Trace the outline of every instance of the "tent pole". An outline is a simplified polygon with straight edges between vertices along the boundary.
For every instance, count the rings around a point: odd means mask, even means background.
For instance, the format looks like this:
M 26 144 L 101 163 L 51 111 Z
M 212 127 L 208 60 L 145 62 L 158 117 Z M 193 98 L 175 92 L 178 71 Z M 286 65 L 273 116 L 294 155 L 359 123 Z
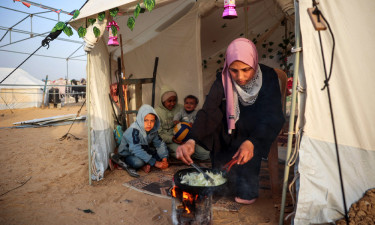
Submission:
M 90 187 L 92 185 L 91 176 L 91 166 L 92 168 L 91 161 L 91 120 L 90 109 L 91 105 L 90 90 L 90 70 L 88 70 L 87 77 L 87 82 L 86 86 L 87 90 L 87 96 L 86 94 L 87 101 L 86 105 L 87 109 L 88 129 L 88 157 L 89 183 Z M 87 57 L 88 59 L 87 64 L 87 68 L 89 68 L 90 67 L 91 59 L 90 53 L 89 52 Z
M 43 89 L 43 93 L 42 102 L 41 108 L 44 109 L 45 103 L 44 105 L 45 98 L 46 88 L 48 81 L 48 75 L 46 75 L 45 84 Z
M 245 20 L 245 38 L 249 39 L 248 38 L 249 35 L 248 34 L 248 14 L 247 12 L 248 2 L 249 1 L 245 0 L 244 8 Z
M 289 172 L 289 166 L 288 164 L 292 146 L 292 141 L 294 133 L 295 114 L 296 102 L 296 89 L 298 80 L 299 72 L 300 50 L 301 46 L 300 39 L 300 29 L 299 8 L 299 4 L 297 0 L 294 0 L 295 16 L 295 49 L 297 49 L 295 57 L 293 80 L 292 92 L 291 107 L 289 123 L 288 135 L 287 150 L 285 164 L 284 176 L 282 194 L 282 198 L 280 214 L 279 225 L 283 225 L 284 221 L 284 212 L 285 206 L 286 192 L 288 184 Z
M 125 67 L 124 60 L 123 47 L 122 36 L 120 33 L 120 40 L 121 58 L 121 67 L 123 75 L 122 80 L 123 81 L 125 80 Z M 127 89 L 127 85 L 125 85 L 124 100 L 125 98 L 125 109 L 127 113 L 129 111 L 128 104 Z M 126 127 L 128 127 L 130 126 L 129 122 L 130 120 L 129 115 L 130 114 L 126 113 Z M 123 82 L 122 81 L 121 84 L 120 88 L 122 88 L 122 86 Z
M 0 96 L 2 100 L 3 100 L 5 104 L 9 109 L 11 112 L 12 113 L 14 113 L 11 108 L 7 103 L 4 98 Z
M 68 75 L 69 71 L 68 62 L 69 58 L 67 58 L 66 61 L 67 65 L 66 63 L 67 67 L 67 72 L 66 79 L 65 94 L 65 105 L 67 102 L 67 95 L 68 97 L 67 92 L 68 92 L 67 88 L 68 78 L 69 80 Z
M 156 80 L 157 70 L 159 57 L 155 57 L 154 68 L 153 75 L 153 79 L 152 94 L 152 100 L 151 98 L 152 102 L 151 105 L 154 109 L 155 105 L 154 107 L 155 103 L 155 90 Z

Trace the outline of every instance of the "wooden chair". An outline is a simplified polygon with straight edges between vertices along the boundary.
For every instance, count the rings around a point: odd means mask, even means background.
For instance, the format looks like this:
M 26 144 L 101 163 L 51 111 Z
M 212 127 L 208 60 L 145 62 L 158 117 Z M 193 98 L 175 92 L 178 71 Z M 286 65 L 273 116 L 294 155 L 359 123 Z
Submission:
M 275 203 L 279 201 L 281 197 L 280 184 L 278 170 L 278 141 L 276 137 L 276 140 L 272 143 L 268 157 L 268 167 L 270 175 L 270 181 L 271 187 L 272 197 Z M 285 72 L 283 70 L 279 69 L 274 69 L 278 76 L 281 94 L 282 108 L 284 113 L 285 104 L 286 100 L 286 94 L 287 76 Z

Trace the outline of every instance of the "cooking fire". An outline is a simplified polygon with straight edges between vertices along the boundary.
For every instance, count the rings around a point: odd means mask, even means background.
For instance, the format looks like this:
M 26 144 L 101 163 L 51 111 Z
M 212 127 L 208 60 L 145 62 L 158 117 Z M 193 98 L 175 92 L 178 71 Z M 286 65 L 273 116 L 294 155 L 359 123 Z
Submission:
M 191 193 L 182 190 L 175 185 L 171 191 L 172 199 L 172 218 L 173 224 L 189 225 L 208 224 L 212 224 L 212 195 L 204 195 L 196 193 Z

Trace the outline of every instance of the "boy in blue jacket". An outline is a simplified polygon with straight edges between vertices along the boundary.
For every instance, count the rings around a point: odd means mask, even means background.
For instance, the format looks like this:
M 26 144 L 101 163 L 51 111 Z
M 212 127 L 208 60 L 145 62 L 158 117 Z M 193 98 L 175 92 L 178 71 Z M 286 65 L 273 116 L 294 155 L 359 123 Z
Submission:
M 168 150 L 166 145 L 158 135 L 158 130 L 160 126 L 160 120 L 154 109 L 150 105 L 144 104 L 139 110 L 135 122 L 124 132 L 118 151 L 119 156 L 123 158 L 126 164 L 135 169 L 141 168 L 147 173 L 151 171 L 151 165 L 161 169 L 165 169 L 169 166 L 167 160 L 168 154 Z

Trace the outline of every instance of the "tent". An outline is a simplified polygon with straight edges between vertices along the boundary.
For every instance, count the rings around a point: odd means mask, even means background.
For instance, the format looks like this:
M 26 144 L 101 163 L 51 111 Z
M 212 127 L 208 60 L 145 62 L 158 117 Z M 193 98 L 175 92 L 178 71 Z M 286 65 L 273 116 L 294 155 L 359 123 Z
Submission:
M 334 41 L 328 29 L 320 32 L 327 73 L 332 69 L 332 74 L 329 80 L 329 89 L 331 100 L 331 107 L 328 100 L 327 87 L 323 89 L 325 82 L 325 76 L 319 34 L 314 28 L 306 10 L 312 7 L 312 1 L 299 1 L 300 26 L 302 37 L 303 58 L 301 68 L 304 72 L 299 75 L 299 90 L 305 90 L 299 94 L 299 132 L 302 136 L 300 143 L 298 168 L 300 179 L 296 214 L 294 220 L 295 224 L 315 224 L 333 222 L 343 216 L 344 210 L 339 171 L 330 108 L 332 107 L 333 117 L 338 148 L 345 200 L 347 209 L 362 197 L 365 191 L 375 187 L 375 140 L 373 136 L 375 132 L 375 102 L 370 98 L 375 94 L 372 85 L 375 81 L 371 65 L 375 58 L 372 53 L 375 49 L 375 45 L 373 39 L 375 31 L 369 27 L 375 27 L 375 17 L 373 13 L 375 9 L 375 2 L 362 0 L 352 4 L 346 4 L 341 1 L 320 1 L 318 6 L 329 24 L 334 36 Z M 332 66 L 331 61 L 333 42 L 335 46 Z M 363 43 L 366 48 L 359 48 Z
M 42 90 L 44 83 L 43 81 L 37 79 L 22 69 L 18 69 L 2 83 L 0 87 L 0 110 L 9 109 L 23 108 L 36 107 L 40 107 L 42 103 L 43 94 L 43 90 Z M 15 69 L 13 68 L 0 68 L 0 79 L 2 80 L 10 73 Z M 33 86 L 21 86 L 23 85 L 35 85 Z
M 330 105 L 327 99 L 327 89 L 321 90 L 324 84 L 324 71 L 320 46 L 322 42 L 326 66 L 329 72 L 333 41 L 328 31 L 321 31 L 321 42 L 307 13 L 307 8 L 312 7 L 312 0 L 301 0 L 296 2 L 267 0 L 259 1 L 236 1 L 238 18 L 233 20 L 222 20 L 223 1 L 207 0 L 157 0 L 154 10 L 139 15 L 136 19 L 134 31 L 130 31 L 126 26 L 127 18 L 131 16 L 138 1 L 118 1 L 90 0 L 84 6 L 79 17 L 70 23 L 73 27 L 88 26 L 85 38 L 87 55 L 89 134 L 89 153 L 92 172 L 90 179 L 101 179 L 107 166 L 108 156 L 114 150 L 112 109 L 108 99 L 109 85 L 115 81 L 116 59 L 122 54 L 119 47 L 107 46 L 108 36 L 106 29 L 109 9 L 118 7 L 121 15 L 113 19 L 119 24 L 123 42 L 123 49 L 125 65 L 125 77 L 140 78 L 151 78 L 155 57 L 159 57 L 159 64 L 156 82 L 156 104 L 159 104 L 158 91 L 163 84 L 168 84 L 174 87 L 181 98 L 188 94 L 195 94 L 202 101 L 215 77 L 216 72 L 222 65 L 225 48 L 234 38 L 244 36 L 256 42 L 261 62 L 276 67 L 282 66 L 279 61 L 280 47 L 284 43 L 287 49 L 294 44 L 292 39 L 294 30 L 302 35 L 302 52 L 298 52 L 294 64 L 295 88 L 298 81 L 298 132 L 299 154 L 297 172 L 299 179 L 297 183 L 298 197 L 294 224 L 315 224 L 331 222 L 343 217 L 346 209 L 359 199 L 367 189 L 375 187 L 375 177 L 372 173 L 375 169 L 375 142 L 371 137 L 375 130 L 374 115 L 375 103 L 371 99 L 370 87 L 375 78 L 371 76 L 370 63 L 374 58 L 371 54 L 375 49 L 375 45 L 371 40 L 375 19 L 372 13 L 375 8 L 375 3 L 363 0 L 354 5 L 335 1 L 320 1 L 319 7 L 329 22 L 336 39 L 336 46 L 329 89 L 334 117 L 343 183 L 345 188 L 346 206 L 343 205 L 333 129 L 331 125 Z M 101 11 L 106 11 L 106 20 L 90 25 L 85 21 L 89 18 L 95 18 Z M 147 86 L 142 97 L 144 103 L 151 103 L 151 86 Z M 93 33 L 93 25 L 100 29 L 102 35 L 96 39 Z M 366 43 L 366 50 L 357 47 L 354 43 Z M 296 29 L 292 28 L 295 16 Z M 291 98 L 296 96 L 296 87 Z
M 135 27 L 132 32 L 126 25 L 127 20 L 132 14 L 137 1 L 91 1 L 87 2 L 81 10 L 79 17 L 70 23 L 75 29 L 87 25 L 87 33 L 84 39 L 86 43 L 85 50 L 89 52 L 87 65 L 88 87 L 89 97 L 93 103 L 89 109 L 91 116 L 92 155 L 96 158 L 94 165 L 93 179 L 101 179 L 108 164 L 109 153 L 115 148 L 112 135 L 113 127 L 112 109 L 108 97 L 110 83 L 116 82 L 117 59 L 121 54 L 120 47 L 107 46 L 108 34 L 106 27 L 109 18 L 107 10 L 106 18 L 102 22 L 98 21 L 93 25 L 86 24 L 86 18 L 96 18 L 98 13 L 118 6 L 121 15 L 114 19 L 119 25 L 119 32 L 123 38 L 123 50 L 125 65 L 125 77 L 140 78 L 152 78 L 155 57 L 159 57 L 156 80 L 156 104 L 158 104 L 160 86 L 166 84 L 173 85 L 181 99 L 188 94 L 196 95 L 202 103 L 216 75 L 216 71 L 221 67 L 226 47 L 234 38 L 244 36 L 246 23 L 243 8 L 244 2 L 238 1 L 238 20 L 227 20 L 221 19 L 222 11 L 222 4 L 215 1 L 175 0 L 156 1 L 155 9 L 150 12 L 141 13 L 136 20 Z M 268 61 L 272 60 L 268 57 L 272 52 L 272 58 L 279 67 L 277 60 L 278 47 L 287 28 L 293 29 L 292 22 L 285 22 L 286 26 L 281 25 L 286 14 L 280 8 L 291 14 L 290 10 L 294 8 L 290 0 L 281 8 L 271 0 L 261 2 L 255 1 L 251 8 L 253 13 L 248 13 L 248 22 L 251 29 L 247 31 L 249 38 L 259 40 L 261 55 L 268 53 L 263 60 Z M 143 86 L 143 103 L 151 104 L 151 83 Z M 100 30 L 102 35 L 98 38 L 94 37 L 93 30 L 94 25 Z M 272 41 L 272 51 L 268 54 L 269 48 L 262 46 L 267 39 L 267 44 Z M 216 23 L 218 17 L 220 22 Z

